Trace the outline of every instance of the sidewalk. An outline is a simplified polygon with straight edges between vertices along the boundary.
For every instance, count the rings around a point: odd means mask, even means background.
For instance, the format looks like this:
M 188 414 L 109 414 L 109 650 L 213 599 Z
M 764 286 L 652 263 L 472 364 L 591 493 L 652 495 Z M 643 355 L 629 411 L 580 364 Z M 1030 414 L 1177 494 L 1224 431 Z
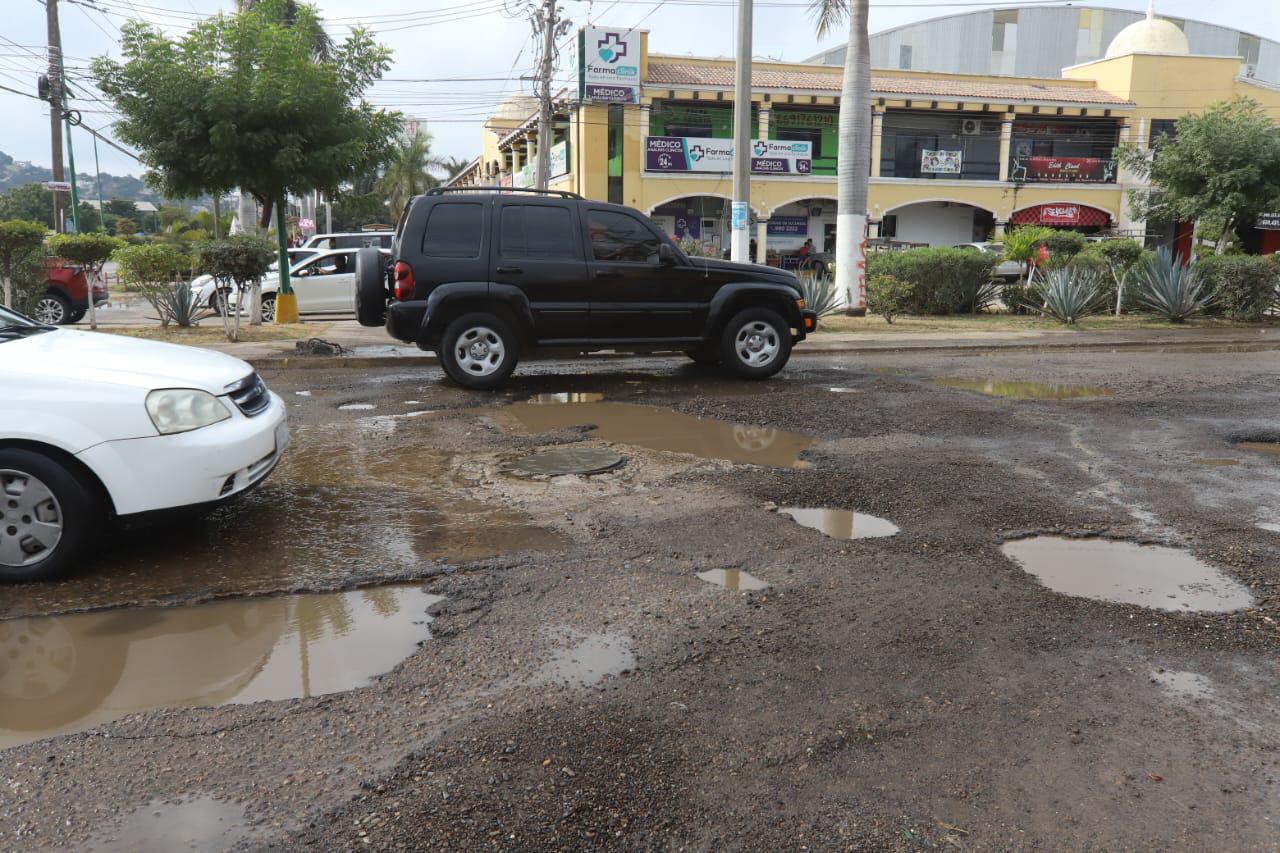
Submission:
M 1155 330 L 1139 329 L 1116 331 L 1078 331 L 1051 329 L 948 332 L 910 332 L 892 331 L 820 332 L 795 347 L 795 353 L 803 355 L 977 350 L 1127 349 L 1134 348 L 1156 349 L 1245 351 L 1280 348 L 1280 327 L 1268 328 Z M 365 328 L 352 320 L 329 321 L 321 336 L 324 340 L 351 350 L 349 355 L 335 357 L 297 354 L 296 340 L 208 344 L 209 347 L 245 359 L 260 368 L 303 367 L 344 367 L 357 368 L 436 363 L 435 356 L 391 339 L 382 328 Z

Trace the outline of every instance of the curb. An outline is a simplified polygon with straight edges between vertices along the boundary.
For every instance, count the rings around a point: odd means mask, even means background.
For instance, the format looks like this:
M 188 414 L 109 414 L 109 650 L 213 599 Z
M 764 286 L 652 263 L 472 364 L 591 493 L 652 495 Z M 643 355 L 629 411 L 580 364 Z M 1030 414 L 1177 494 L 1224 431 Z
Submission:
M 1173 339 L 1137 340 L 1128 339 L 1113 341 L 1089 341 L 991 342 L 899 344 L 833 343 L 813 346 L 799 345 L 792 354 L 802 356 L 852 354 L 860 355 L 978 351 L 1030 352 L 1052 350 L 1073 351 L 1142 350 L 1195 352 L 1225 349 L 1242 352 L 1280 350 L 1280 340 L 1264 342 L 1253 339 L 1222 339 L 1191 341 Z M 387 356 L 273 356 L 245 359 L 256 369 L 363 369 L 438 366 L 438 358 L 434 356 Z M 627 358 L 661 354 L 624 354 L 596 353 L 584 358 Z

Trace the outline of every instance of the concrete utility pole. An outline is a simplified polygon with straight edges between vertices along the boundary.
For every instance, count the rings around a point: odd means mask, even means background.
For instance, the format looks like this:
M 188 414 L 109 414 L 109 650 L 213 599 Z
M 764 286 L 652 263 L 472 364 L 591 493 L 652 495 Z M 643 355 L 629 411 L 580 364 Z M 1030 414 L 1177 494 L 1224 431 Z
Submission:
M 62 135 L 63 131 L 62 120 L 64 101 L 61 68 L 61 47 L 57 0 L 46 0 L 48 52 L 48 73 L 50 116 L 52 177 L 53 181 L 64 181 Z M 63 194 L 59 191 L 53 191 L 54 229 L 60 233 L 65 232 Z
M 557 29 L 557 17 L 556 0 L 545 0 L 543 10 L 535 12 L 535 32 L 540 25 L 543 42 L 539 76 L 539 94 L 540 104 L 534 184 L 537 189 L 546 189 L 550 170 L 551 124 L 553 115 L 551 89 L 555 55 L 555 40 Z
M 731 215 L 730 257 L 733 262 L 749 262 L 750 177 L 752 135 L 751 122 L 753 0 L 738 0 L 738 4 L 734 102 L 734 138 L 733 189 Z

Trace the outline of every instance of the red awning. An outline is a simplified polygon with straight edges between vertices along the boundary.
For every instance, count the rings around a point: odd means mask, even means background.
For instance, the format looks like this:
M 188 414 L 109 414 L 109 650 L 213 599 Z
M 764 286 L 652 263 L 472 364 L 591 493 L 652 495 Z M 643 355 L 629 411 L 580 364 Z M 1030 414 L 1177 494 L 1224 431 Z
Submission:
M 1014 212 L 1011 221 L 1011 225 L 1038 225 L 1076 227 L 1104 227 L 1110 224 L 1111 220 L 1110 214 L 1103 210 L 1084 205 L 1072 203 L 1054 203 L 1033 206 Z

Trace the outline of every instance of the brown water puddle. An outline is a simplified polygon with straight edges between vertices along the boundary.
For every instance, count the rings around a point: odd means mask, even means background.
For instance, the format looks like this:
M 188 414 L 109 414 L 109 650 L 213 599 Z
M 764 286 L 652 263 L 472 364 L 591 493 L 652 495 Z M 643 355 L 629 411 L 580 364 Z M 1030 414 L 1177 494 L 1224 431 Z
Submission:
M 346 592 L 241 599 L 181 607 L 148 607 L 0 621 L 0 749 L 58 734 L 83 730 L 133 713 L 173 707 L 204 707 L 313 696 L 353 689 L 392 669 L 430 637 L 426 609 L 441 599 L 409 584 Z
M 592 403 L 604 401 L 605 397 L 604 393 L 594 392 L 550 392 L 533 395 L 527 402 L 537 405 L 551 405 L 577 403 Z
M 1231 458 L 1221 458 L 1201 457 L 1191 459 L 1191 463 L 1213 467 L 1227 467 L 1239 465 L 1239 460 Z
M 1099 539 L 1076 539 L 1042 536 L 1008 542 L 1001 547 L 1004 554 L 1051 589 L 1058 592 L 1098 600 L 1139 605 L 1150 608 L 1171 611 L 1229 612 L 1251 606 L 1254 602 L 1248 589 L 1215 568 L 1200 561 L 1186 551 L 1172 548 Z
M 493 415 L 514 420 L 522 430 L 534 434 L 593 424 L 595 436 L 609 441 L 661 451 L 692 454 L 705 458 L 778 467 L 797 467 L 800 453 L 812 443 L 812 437 L 768 427 L 747 425 L 694 417 L 666 409 L 618 402 L 593 402 L 556 405 L 518 403 L 490 411 Z
M 1252 451 L 1269 455 L 1280 455 L 1280 443 L 1274 442 L 1239 442 L 1234 446 L 1239 447 Z
M 874 516 L 845 510 L 821 508 L 780 508 L 779 512 L 790 517 L 800 525 L 817 530 L 830 537 L 845 540 L 889 537 L 898 533 L 900 529 L 890 521 Z
M 540 685 L 552 684 L 575 686 L 588 686 L 632 668 L 635 664 L 636 659 L 630 638 L 623 633 L 607 632 L 579 635 L 562 631 L 562 637 L 575 639 L 572 646 L 557 650 L 549 661 L 540 668 L 533 678 L 533 683 Z
M 156 800 L 128 815 L 117 829 L 99 834 L 90 840 L 85 848 L 94 850 L 125 851 L 132 853 L 166 853 L 180 850 L 201 853 L 215 853 L 226 850 L 249 837 L 245 809 L 241 806 L 205 795 L 183 797 L 173 801 Z
M 1094 397 L 1113 396 L 1114 390 L 1104 387 L 1006 380 L 999 380 L 988 378 L 973 379 L 963 378 L 942 378 L 929 380 L 933 384 L 980 394 L 1018 400 L 1061 400 Z
M 756 591 L 767 589 L 769 584 L 739 569 L 714 569 L 698 573 L 697 577 L 702 580 L 725 588 L 731 591 Z

